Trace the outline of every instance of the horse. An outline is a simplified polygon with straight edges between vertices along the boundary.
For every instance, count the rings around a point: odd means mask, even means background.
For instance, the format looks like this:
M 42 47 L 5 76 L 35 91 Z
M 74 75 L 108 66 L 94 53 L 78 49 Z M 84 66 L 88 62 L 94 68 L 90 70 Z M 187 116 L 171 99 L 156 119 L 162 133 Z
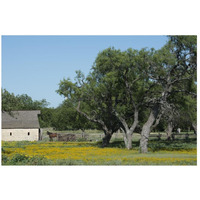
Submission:
M 47 135 L 49 135 L 50 141 L 53 141 L 53 137 L 54 139 L 56 137 L 57 139 L 58 134 L 56 133 L 52 133 L 48 131 L 47 130 Z

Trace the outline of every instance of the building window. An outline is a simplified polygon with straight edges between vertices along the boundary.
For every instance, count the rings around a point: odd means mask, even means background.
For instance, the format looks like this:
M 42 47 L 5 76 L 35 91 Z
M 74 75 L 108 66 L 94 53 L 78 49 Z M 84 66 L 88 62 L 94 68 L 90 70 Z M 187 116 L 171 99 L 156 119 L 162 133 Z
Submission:
M 28 132 L 28 137 L 30 134 L 30 132 Z
M 10 132 L 10 136 L 12 136 L 12 132 Z

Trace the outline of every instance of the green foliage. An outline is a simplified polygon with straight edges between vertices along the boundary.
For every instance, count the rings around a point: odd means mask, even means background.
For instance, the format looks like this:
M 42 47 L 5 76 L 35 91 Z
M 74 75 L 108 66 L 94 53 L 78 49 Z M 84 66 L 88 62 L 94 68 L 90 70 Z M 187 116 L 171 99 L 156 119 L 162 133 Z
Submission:
M 197 144 L 196 142 L 196 138 L 194 141 L 194 139 L 190 139 L 188 140 L 184 140 L 186 141 L 181 140 L 171 141 L 158 141 L 160 142 L 156 141 L 150 141 L 148 147 L 149 145 L 150 150 L 154 152 L 162 150 L 172 151 L 183 150 L 188 150 L 195 149 Z
M 8 156 L 4 154 L 2 154 L 1 163 L 4 164 L 8 162 L 9 160 Z M 3 152 L 2 151 L 2 153 L 3 153 Z
M 9 111 L 9 112 L 18 108 L 19 104 L 18 106 L 18 101 L 15 95 L 13 94 L 15 93 L 9 93 L 6 89 L 2 89 L 4 90 L 1 90 L 2 98 L 2 111 Z
M 76 130 L 80 129 L 84 131 L 86 129 L 92 129 L 96 128 L 95 124 L 92 123 L 88 121 L 85 117 L 81 115 L 74 109 L 73 105 L 70 101 L 66 100 L 59 106 L 59 107 L 55 109 L 53 116 L 52 125 L 53 128 L 57 130 Z
M 39 115 L 39 120 L 41 129 L 42 128 L 51 127 L 53 126 L 53 122 L 55 113 L 55 109 L 53 108 L 42 108 L 41 111 L 41 115 Z
M 34 157 L 29 157 L 28 161 L 27 162 L 28 165 L 50 165 L 51 163 L 51 161 L 50 161 L 44 157 L 40 156 L 32 156 Z
M 139 122 L 137 127 L 137 131 L 141 131 L 143 125 L 147 122 L 151 109 L 159 105 L 157 118 L 163 112 L 167 112 L 165 116 L 169 115 L 169 111 L 175 109 L 181 118 L 176 116 L 176 126 L 186 127 L 186 121 L 191 125 L 192 121 L 196 121 L 196 103 L 189 98 L 191 94 L 196 94 L 196 40 L 196 36 L 170 36 L 168 42 L 160 50 L 148 49 L 135 50 L 131 48 L 125 51 L 118 50 L 113 47 L 106 49 L 98 53 L 90 73 L 86 78 L 82 72 L 77 71 L 77 76 L 74 83 L 68 79 L 60 82 L 58 93 L 65 96 L 69 100 L 70 100 L 75 108 L 80 104 L 79 109 L 86 114 L 89 120 L 99 122 L 101 128 L 106 127 L 110 130 L 116 130 L 120 128 L 124 129 L 125 123 L 130 127 L 134 121 L 134 115 L 136 108 L 139 113 Z M 163 118 L 156 130 L 165 130 L 167 123 L 167 119 Z
M 16 163 L 22 163 L 22 162 L 26 163 L 28 159 L 28 156 L 20 154 L 15 154 L 14 158 L 13 156 L 10 162 L 13 164 Z
M 2 165 L 51 165 L 52 163 L 51 161 L 43 157 L 39 156 L 31 156 L 31 157 L 21 154 L 16 154 L 12 157 L 10 158 L 7 156 L 3 154 L 2 157 Z
M 10 93 L 5 89 L 3 89 L 2 92 L 2 111 L 6 111 L 10 112 L 14 110 L 39 110 L 46 107 L 49 103 L 44 99 L 40 100 L 42 101 L 35 100 L 34 102 L 31 97 L 26 94 L 18 95 L 15 96 L 14 93 Z
M 67 99 L 67 103 L 71 102 L 71 108 L 75 110 L 79 108 L 79 116 L 76 113 L 76 118 L 78 117 L 82 122 L 82 126 L 88 124 L 88 120 L 97 124 L 97 126 L 102 128 L 106 126 L 108 130 L 113 129 L 112 132 L 117 129 L 117 124 L 116 120 L 113 116 L 112 111 L 112 97 L 110 91 L 111 90 L 107 90 L 108 87 L 111 88 L 111 86 L 101 84 L 96 82 L 94 77 L 91 73 L 86 79 L 83 80 L 84 76 L 79 72 L 77 72 L 77 76 L 74 83 L 70 82 L 69 79 L 60 82 L 59 90 L 57 92 L 62 95 L 64 95 Z M 72 119 L 74 123 L 81 122 Z M 76 124 L 76 127 L 80 126 L 79 124 Z M 78 106 L 79 103 L 79 107 Z

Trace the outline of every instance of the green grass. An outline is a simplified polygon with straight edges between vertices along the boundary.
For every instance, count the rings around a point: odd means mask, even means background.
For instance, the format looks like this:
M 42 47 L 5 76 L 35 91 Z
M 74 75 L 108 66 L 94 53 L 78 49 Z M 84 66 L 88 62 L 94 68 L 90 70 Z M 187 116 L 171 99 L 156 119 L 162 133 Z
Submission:
M 153 140 L 149 141 L 149 153 L 145 154 L 139 153 L 139 141 L 133 141 L 133 149 L 129 150 L 125 149 L 123 141 L 119 140 L 111 142 L 110 146 L 107 148 L 101 148 L 101 142 L 47 142 L 43 141 L 33 142 L 24 141 L 18 142 L 2 142 L 2 165 L 197 165 L 196 139 L 191 139 L 189 140 L 179 140 L 168 142 L 170 141 L 161 141 Z

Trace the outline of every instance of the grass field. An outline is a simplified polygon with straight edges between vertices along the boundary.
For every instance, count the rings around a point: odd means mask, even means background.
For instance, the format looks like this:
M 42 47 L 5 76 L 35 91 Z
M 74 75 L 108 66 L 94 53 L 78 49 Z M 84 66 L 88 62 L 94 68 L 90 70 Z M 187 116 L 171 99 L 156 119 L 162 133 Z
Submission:
M 2 142 L 2 165 L 197 165 L 197 155 L 196 140 L 192 139 L 186 141 L 184 140 L 177 140 L 172 142 L 164 141 L 151 140 L 149 143 L 149 153 L 145 154 L 139 153 L 139 141 L 134 141 L 132 150 L 125 149 L 123 141 L 117 139 L 111 143 L 109 148 L 101 148 L 101 142 L 56 142 L 58 141 L 50 142 L 46 141 L 30 142 L 26 141 L 16 142 Z

